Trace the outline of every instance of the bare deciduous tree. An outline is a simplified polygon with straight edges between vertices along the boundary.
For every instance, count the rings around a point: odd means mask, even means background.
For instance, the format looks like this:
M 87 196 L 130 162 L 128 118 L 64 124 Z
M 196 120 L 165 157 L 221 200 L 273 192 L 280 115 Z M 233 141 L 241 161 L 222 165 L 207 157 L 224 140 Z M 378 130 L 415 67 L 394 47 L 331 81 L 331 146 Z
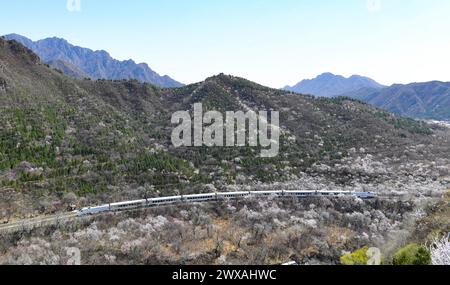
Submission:
M 449 235 L 445 237 L 441 238 L 436 238 L 434 239 L 430 248 L 432 263 L 434 265 L 450 265 L 450 232 Z

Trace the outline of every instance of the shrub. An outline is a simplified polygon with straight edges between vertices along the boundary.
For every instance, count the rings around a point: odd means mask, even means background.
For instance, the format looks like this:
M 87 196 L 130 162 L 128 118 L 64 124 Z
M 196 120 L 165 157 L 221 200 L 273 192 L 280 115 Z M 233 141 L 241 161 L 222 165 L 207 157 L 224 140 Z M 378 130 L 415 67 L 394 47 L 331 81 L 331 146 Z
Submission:
M 430 253 L 428 249 L 422 246 L 415 244 L 410 244 L 398 250 L 395 254 L 393 258 L 393 265 L 431 265 L 431 257 Z
M 343 255 L 340 259 L 341 264 L 344 265 L 367 265 L 368 263 L 369 257 L 367 254 L 367 252 L 369 248 L 366 246 L 351 253 Z

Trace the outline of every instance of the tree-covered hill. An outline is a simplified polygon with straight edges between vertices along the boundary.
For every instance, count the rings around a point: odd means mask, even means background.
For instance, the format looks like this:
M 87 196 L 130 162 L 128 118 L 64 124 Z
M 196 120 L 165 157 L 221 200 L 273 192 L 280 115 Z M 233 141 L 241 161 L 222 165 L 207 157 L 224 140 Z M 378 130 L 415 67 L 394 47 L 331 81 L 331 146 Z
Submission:
M 401 118 L 358 101 L 344 98 L 334 99 L 316 98 L 268 88 L 241 78 L 221 74 L 207 79 L 203 82 L 174 89 L 166 89 L 132 80 L 81 80 L 70 78 L 48 67 L 33 52 L 17 42 L 0 39 L 0 201 L 9 205 L 11 194 L 32 213 L 38 210 L 47 211 L 55 208 L 50 203 L 57 201 L 75 202 L 79 205 L 171 194 L 210 191 L 241 183 L 269 183 L 297 179 L 302 172 L 315 174 L 317 164 L 334 165 L 353 155 L 356 150 L 383 157 L 391 157 L 403 153 L 408 146 L 433 142 L 435 129 L 421 122 Z M 260 149 L 248 147 L 240 148 L 174 148 L 170 140 L 171 132 L 175 126 L 170 123 L 173 112 L 181 110 L 192 110 L 193 103 L 202 102 L 206 110 L 233 111 L 252 109 L 279 111 L 282 130 L 280 155 L 274 158 L 259 158 Z M 339 183 L 344 183 L 350 173 L 340 177 L 329 176 Z

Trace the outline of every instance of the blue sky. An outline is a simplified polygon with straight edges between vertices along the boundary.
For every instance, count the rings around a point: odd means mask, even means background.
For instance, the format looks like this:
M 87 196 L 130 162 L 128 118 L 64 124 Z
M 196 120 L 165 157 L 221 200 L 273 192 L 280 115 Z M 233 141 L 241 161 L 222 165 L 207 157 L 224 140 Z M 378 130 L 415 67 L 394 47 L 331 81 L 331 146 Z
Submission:
M 355 74 L 365 75 L 385 84 L 414 82 L 436 80 L 450 81 L 450 1 L 446 0 L 127 0 L 81 0 L 81 11 L 71 11 L 67 10 L 67 0 L 0 0 L 0 34 L 18 33 L 35 40 L 51 36 L 63 37 L 74 44 L 95 49 L 107 50 L 114 57 L 122 60 L 131 58 L 139 62 L 146 62 L 160 74 L 167 74 L 184 83 L 196 82 L 221 72 L 241 76 L 268 86 L 277 87 L 295 83 L 302 79 L 314 77 L 323 72 L 331 72 L 348 76 Z

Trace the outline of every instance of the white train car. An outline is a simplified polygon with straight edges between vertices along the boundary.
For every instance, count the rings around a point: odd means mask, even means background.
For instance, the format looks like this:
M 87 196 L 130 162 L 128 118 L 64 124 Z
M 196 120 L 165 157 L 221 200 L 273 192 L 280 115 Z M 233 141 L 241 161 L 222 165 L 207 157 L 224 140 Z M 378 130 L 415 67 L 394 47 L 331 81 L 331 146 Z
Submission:
M 252 193 L 247 191 L 245 192 L 228 192 L 218 193 L 216 194 L 217 200 L 220 200 L 235 199 L 249 197 L 251 194 Z
M 93 207 L 87 207 L 80 209 L 77 213 L 78 216 L 91 215 L 93 215 L 105 212 L 109 212 L 110 210 L 110 205 L 108 204 L 106 205 L 99 206 Z
M 113 212 L 129 210 L 154 206 L 160 206 L 181 203 L 188 203 L 203 202 L 219 200 L 241 199 L 248 197 L 289 197 L 304 198 L 327 197 L 338 197 L 351 196 L 363 199 L 372 199 L 377 197 L 377 194 L 373 192 L 361 192 L 339 191 L 324 191 L 320 190 L 298 191 L 288 190 L 290 191 L 279 191 L 229 192 L 217 193 L 199 194 L 180 196 L 176 196 L 137 200 L 118 203 L 108 204 L 96 207 L 91 207 L 83 208 L 76 212 L 78 216 L 99 214 L 100 213 L 112 211 Z
M 316 195 L 318 195 L 318 191 L 294 191 L 290 190 L 292 191 L 283 191 L 283 196 L 286 197 L 298 197 L 303 198 L 308 197 L 312 197 Z
M 182 196 L 172 196 L 168 197 L 156 198 L 148 199 L 148 206 L 154 206 L 169 205 L 178 203 L 182 202 Z
M 354 195 L 359 198 L 364 199 L 373 199 L 378 197 L 377 193 L 373 192 L 354 192 Z
M 148 202 L 146 198 L 142 200 L 129 201 L 125 202 L 117 203 L 110 204 L 110 211 L 119 211 L 135 209 L 148 206 Z
M 215 193 L 209 194 L 197 194 L 185 196 L 182 196 L 183 203 L 184 202 L 203 202 L 217 200 L 217 194 Z
M 259 197 L 272 197 L 270 196 L 276 197 L 280 197 L 284 195 L 284 191 L 254 191 L 256 192 L 251 192 L 252 196 Z
M 353 192 L 347 191 L 319 191 L 319 196 L 328 197 L 328 196 L 333 197 L 349 196 L 353 196 Z

